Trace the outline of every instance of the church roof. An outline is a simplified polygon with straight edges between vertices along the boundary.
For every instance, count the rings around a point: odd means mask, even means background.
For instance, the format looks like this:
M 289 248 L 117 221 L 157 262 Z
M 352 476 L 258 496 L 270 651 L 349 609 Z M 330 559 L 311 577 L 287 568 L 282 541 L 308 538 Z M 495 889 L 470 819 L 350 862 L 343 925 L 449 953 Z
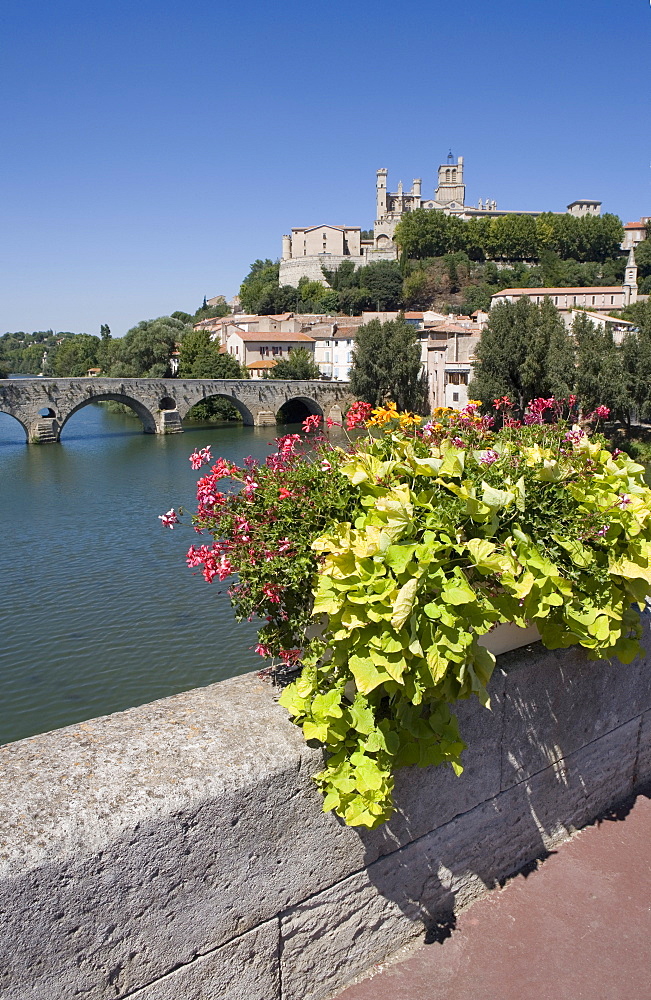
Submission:
M 554 287 L 506 288 L 493 294 L 492 299 L 501 296 L 517 294 L 522 295 L 539 295 L 546 296 L 568 294 L 593 294 L 602 293 L 606 294 L 621 293 L 622 289 L 622 285 L 615 286 L 599 286 L 577 287 Z

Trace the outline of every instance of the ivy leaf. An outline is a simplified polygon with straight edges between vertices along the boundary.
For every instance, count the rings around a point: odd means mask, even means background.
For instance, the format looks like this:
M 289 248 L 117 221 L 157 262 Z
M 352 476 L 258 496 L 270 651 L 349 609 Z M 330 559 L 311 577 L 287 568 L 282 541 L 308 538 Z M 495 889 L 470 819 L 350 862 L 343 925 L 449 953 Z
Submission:
M 515 501 L 515 494 L 510 491 L 501 490 L 491 486 L 483 480 L 482 483 L 483 491 L 482 496 L 483 502 L 492 508 L 497 509 L 510 506 Z
M 383 670 L 378 670 L 370 657 L 361 657 L 356 654 L 352 654 L 349 660 L 349 667 L 354 676 L 357 689 L 363 694 L 367 694 L 371 692 L 383 682 L 391 679 L 388 673 Z
M 392 626 L 397 629 L 401 628 L 411 613 L 418 584 L 418 579 L 412 578 L 401 587 L 393 604 L 393 613 L 391 619 Z

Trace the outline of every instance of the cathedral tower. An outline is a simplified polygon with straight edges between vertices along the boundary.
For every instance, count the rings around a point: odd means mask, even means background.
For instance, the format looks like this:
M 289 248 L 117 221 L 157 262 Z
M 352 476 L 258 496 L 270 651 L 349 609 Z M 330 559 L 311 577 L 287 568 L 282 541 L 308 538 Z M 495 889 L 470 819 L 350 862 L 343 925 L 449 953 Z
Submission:
M 453 203 L 457 206 L 463 207 L 465 203 L 465 185 L 463 181 L 463 157 L 458 157 L 455 164 L 450 150 L 445 164 L 438 166 L 438 184 L 435 194 L 435 200 L 444 206 Z

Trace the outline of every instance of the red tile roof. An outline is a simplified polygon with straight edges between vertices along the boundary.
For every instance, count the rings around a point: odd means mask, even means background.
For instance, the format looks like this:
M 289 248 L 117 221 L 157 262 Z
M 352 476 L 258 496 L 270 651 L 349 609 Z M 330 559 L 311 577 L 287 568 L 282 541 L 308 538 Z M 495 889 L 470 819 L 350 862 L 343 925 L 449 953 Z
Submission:
M 630 222 L 625 224 L 623 228 L 626 230 L 635 230 L 646 229 L 647 225 L 644 221 L 640 221 L 638 222 Z
M 246 332 L 238 330 L 234 331 L 244 342 L 299 342 L 314 343 L 314 338 L 302 333 L 270 331 Z
M 513 294 L 546 296 L 568 294 L 596 294 L 600 293 L 609 294 L 622 292 L 622 285 L 616 286 L 563 287 L 527 288 L 507 288 L 493 294 L 491 298 Z

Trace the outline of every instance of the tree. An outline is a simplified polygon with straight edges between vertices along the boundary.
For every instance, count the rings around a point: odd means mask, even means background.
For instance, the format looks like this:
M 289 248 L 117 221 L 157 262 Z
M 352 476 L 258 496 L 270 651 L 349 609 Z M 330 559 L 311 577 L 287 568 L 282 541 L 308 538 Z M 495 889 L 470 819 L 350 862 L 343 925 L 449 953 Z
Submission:
M 576 345 L 577 372 L 576 389 L 583 412 L 588 414 L 601 404 L 608 406 L 612 413 L 630 427 L 633 405 L 633 381 L 627 367 L 624 349 L 615 345 L 611 332 L 594 324 L 585 313 L 577 313 L 572 325 L 572 335 Z
M 388 400 L 393 400 L 400 410 L 424 412 L 427 395 L 427 385 L 421 362 L 421 348 L 416 329 L 401 318 L 383 323 L 376 319 L 359 328 L 353 355 L 353 362 L 350 372 L 351 390 L 357 398 L 377 406 Z
M 311 380 L 318 379 L 322 376 L 314 361 L 312 353 L 305 348 L 291 349 L 287 359 L 281 359 L 269 372 L 265 374 L 265 378 L 278 379 Z
M 55 375 L 66 377 L 81 377 L 86 376 L 88 369 L 98 365 L 98 355 L 101 342 L 98 337 L 86 334 L 78 334 L 61 344 L 54 359 L 53 370 Z
M 180 344 L 179 373 L 179 377 L 187 378 L 192 377 L 192 370 L 197 356 L 208 348 L 210 344 L 210 335 L 208 331 L 204 329 L 189 329 L 185 334 Z
M 228 353 L 220 353 L 219 344 L 212 342 L 197 354 L 193 363 L 190 377 L 195 378 L 218 379 L 241 379 L 249 377 L 245 367 L 234 357 Z
M 244 279 L 240 288 L 240 296 L 241 306 L 244 312 L 255 314 L 263 314 L 264 296 L 273 298 L 278 289 L 279 269 L 279 261 L 274 262 L 270 259 L 258 259 L 251 265 L 249 273 Z
M 401 250 L 410 258 L 421 258 L 442 256 L 447 253 L 465 249 L 465 223 L 455 216 L 449 216 L 440 211 L 424 209 L 417 209 L 402 216 L 395 230 L 394 239 Z
M 142 321 L 126 333 L 125 337 L 111 341 L 111 362 L 108 374 L 112 377 L 153 377 L 158 378 L 171 376 L 170 358 L 177 345 L 192 329 L 178 320 L 168 316 L 164 316 L 153 320 Z
M 398 309 L 402 304 L 402 290 L 403 278 L 399 264 L 394 261 L 379 261 L 361 268 L 357 271 L 360 290 L 366 298 L 367 306 L 372 309 L 389 310 Z
M 489 407 L 496 398 L 507 394 L 522 414 L 528 402 L 537 397 L 555 395 L 560 398 L 567 397 L 573 390 L 575 379 L 575 367 L 573 346 L 561 317 L 549 299 L 539 306 L 533 304 L 524 296 L 516 303 L 499 303 L 491 309 L 488 323 L 483 331 L 475 353 L 477 360 L 468 393 Z

